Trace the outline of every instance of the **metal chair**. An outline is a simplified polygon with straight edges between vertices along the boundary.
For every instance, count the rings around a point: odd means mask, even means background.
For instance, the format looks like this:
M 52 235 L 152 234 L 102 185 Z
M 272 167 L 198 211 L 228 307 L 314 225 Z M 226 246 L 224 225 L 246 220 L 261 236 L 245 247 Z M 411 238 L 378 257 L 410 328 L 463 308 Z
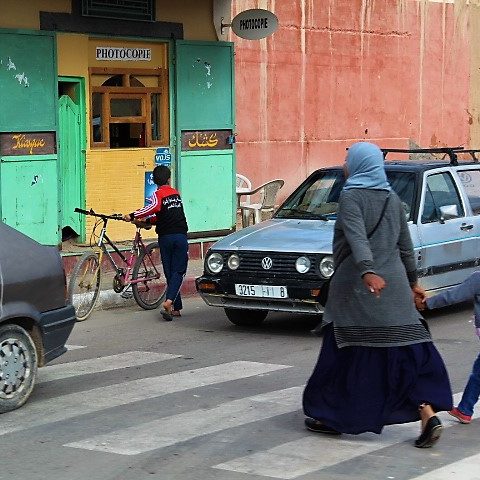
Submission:
M 242 213 L 242 226 L 244 227 L 249 225 L 249 218 L 251 213 L 253 213 L 254 220 L 254 224 L 260 223 L 262 220 L 262 213 L 273 213 L 275 207 L 275 203 L 278 191 L 284 184 L 284 180 L 280 179 L 276 179 L 265 183 L 247 193 L 247 191 L 244 195 L 252 196 L 258 193 L 260 197 L 260 201 L 258 203 L 240 204 L 240 208 Z

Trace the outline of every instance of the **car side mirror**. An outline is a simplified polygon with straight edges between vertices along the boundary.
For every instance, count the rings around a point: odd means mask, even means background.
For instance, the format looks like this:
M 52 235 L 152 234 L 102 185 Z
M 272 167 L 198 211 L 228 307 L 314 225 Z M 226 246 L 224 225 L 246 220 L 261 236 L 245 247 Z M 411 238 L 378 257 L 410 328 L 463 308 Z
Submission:
M 458 207 L 459 206 L 451 204 L 453 205 L 447 205 L 439 207 L 439 220 L 441 224 L 445 223 L 445 221 L 454 218 L 458 218 L 459 214 L 458 213 Z

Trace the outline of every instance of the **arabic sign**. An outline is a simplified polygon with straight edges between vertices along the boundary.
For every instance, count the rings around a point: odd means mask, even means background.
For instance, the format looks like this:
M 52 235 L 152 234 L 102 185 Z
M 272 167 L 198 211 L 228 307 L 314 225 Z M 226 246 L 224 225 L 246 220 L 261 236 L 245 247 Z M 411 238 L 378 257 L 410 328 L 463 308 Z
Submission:
M 232 130 L 204 130 L 200 131 L 182 131 L 182 151 L 201 150 L 219 150 L 232 149 L 232 144 L 230 140 L 232 136 Z
M 52 154 L 56 153 L 56 141 L 55 132 L 49 132 L 23 133 L 16 132 L 12 133 L 0 133 L 0 155 L 5 156 L 31 155 L 40 154 Z
M 234 33 L 239 37 L 250 40 L 256 40 L 264 38 L 274 33 L 278 27 L 278 19 L 275 14 L 267 10 L 259 9 L 250 9 L 240 13 L 232 19 L 231 27 Z
M 105 61 L 151 61 L 151 48 L 138 48 L 116 47 L 96 47 L 95 51 L 96 53 L 96 60 Z
M 168 167 L 170 167 L 171 163 L 171 160 L 172 156 L 169 147 L 160 147 L 156 149 L 155 156 L 155 164 L 158 165 L 164 165 Z

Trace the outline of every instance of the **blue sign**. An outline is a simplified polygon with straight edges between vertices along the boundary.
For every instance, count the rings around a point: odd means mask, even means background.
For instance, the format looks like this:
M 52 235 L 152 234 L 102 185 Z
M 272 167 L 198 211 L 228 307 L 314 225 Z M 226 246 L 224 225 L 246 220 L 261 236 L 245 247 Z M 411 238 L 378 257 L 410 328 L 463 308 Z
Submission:
M 157 189 L 157 185 L 154 183 L 153 178 L 153 172 L 149 171 L 151 172 L 145 172 L 145 188 L 144 192 L 145 198 L 145 202 L 144 204 L 146 205 L 150 203 L 148 199 L 152 196 Z
M 171 166 L 171 160 L 172 156 L 169 147 L 161 147 L 156 149 L 155 158 L 155 164 L 158 165 L 163 165 L 169 167 Z

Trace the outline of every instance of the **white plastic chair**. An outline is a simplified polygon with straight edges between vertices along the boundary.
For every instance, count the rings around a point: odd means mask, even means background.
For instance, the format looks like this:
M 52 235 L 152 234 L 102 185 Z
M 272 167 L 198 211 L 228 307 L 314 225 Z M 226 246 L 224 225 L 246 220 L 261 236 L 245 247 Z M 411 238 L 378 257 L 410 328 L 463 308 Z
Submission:
M 262 213 L 273 213 L 276 199 L 279 189 L 283 187 L 285 181 L 281 179 L 276 179 L 265 183 L 248 193 L 248 196 L 259 193 L 260 197 L 259 203 L 241 204 L 240 207 L 242 214 L 242 226 L 248 226 L 250 214 L 253 213 L 254 219 L 254 224 L 260 223 L 262 220 Z
M 246 205 L 250 204 L 250 199 L 248 195 L 245 195 L 245 200 L 242 202 L 240 202 L 240 196 L 245 193 L 252 191 L 252 184 L 250 180 L 245 176 L 237 173 L 236 176 L 236 183 L 237 205 L 239 209 L 242 205 Z

